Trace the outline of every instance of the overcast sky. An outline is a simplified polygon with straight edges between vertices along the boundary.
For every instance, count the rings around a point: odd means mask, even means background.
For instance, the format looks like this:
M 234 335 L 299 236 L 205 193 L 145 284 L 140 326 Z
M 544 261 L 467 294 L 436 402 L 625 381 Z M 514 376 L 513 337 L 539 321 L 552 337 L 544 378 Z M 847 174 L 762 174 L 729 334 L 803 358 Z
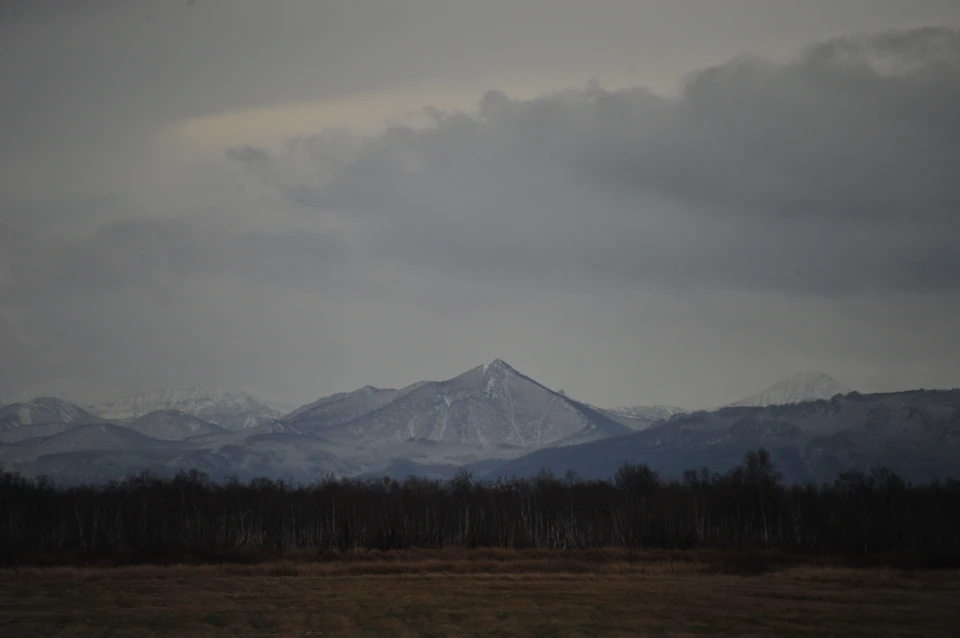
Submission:
M 422 379 L 441 379 L 500 357 L 544 384 L 596 405 L 663 403 L 697 408 L 732 401 L 796 371 L 818 370 L 862 391 L 960 386 L 960 4 L 954 0 L 592 0 L 284 0 L 0 0 L 0 397 L 53 393 L 93 399 L 103 392 L 174 388 L 195 382 L 296 403 L 369 384 L 396 387 Z

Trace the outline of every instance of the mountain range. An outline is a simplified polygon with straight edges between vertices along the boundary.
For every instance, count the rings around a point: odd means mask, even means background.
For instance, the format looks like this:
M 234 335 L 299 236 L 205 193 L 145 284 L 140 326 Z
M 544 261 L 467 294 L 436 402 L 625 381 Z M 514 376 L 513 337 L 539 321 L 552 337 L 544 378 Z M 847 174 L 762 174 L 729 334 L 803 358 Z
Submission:
M 119 478 L 146 470 L 163 475 L 196 468 L 215 478 L 266 476 L 308 482 L 330 474 L 343 476 L 420 475 L 442 479 L 464 468 L 483 478 L 532 475 L 545 468 L 559 475 L 571 470 L 586 478 L 608 477 L 624 462 L 642 462 L 667 475 L 678 476 L 686 469 L 706 466 L 718 472 L 738 462 L 747 450 L 768 447 L 788 481 L 830 480 L 840 471 L 885 465 L 916 479 L 953 475 L 960 459 L 960 391 L 919 391 L 866 395 L 850 392 L 825 374 L 800 374 L 778 382 L 757 394 L 717 410 L 692 412 L 672 406 L 595 407 L 549 389 L 499 359 L 443 381 L 422 381 L 396 390 L 366 387 L 325 397 L 284 413 L 281 407 L 248 395 L 193 386 L 175 391 L 114 397 L 87 408 L 52 397 L 0 406 L 0 464 L 29 476 L 46 475 L 60 482 L 94 482 Z
M 240 430 L 277 420 L 283 415 L 284 406 L 261 400 L 245 392 L 231 392 L 194 385 L 175 390 L 113 396 L 105 399 L 87 408 L 92 412 L 108 420 L 120 422 L 130 422 L 157 411 L 174 410 L 197 418 L 230 430 Z

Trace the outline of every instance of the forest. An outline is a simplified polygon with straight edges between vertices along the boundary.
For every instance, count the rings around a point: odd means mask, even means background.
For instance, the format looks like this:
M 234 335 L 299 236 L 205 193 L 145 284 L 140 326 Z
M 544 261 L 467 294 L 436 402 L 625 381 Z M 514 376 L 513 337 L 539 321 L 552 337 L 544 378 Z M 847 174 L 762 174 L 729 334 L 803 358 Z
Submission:
M 295 485 L 264 479 L 215 483 L 199 472 L 182 473 L 167 480 L 144 474 L 102 486 L 60 487 L 41 479 L 29 480 L 11 472 L 0 471 L 0 565 L 17 565 L 92 561 L 135 562 L 228 561 L 236 556 L 297 550 L 340 551 L 355 549 L 453 548 L 570 549 L 602 548 L 775 550 L 810 555 L 910 555 L 953 565 L 960 554 L 960 480 L 914 486 L 888 470 L 845 473 L 829 484 L 784 485 L 766 450 L 748 452 L 740 465 L 722 474 L 703 469 L 686 471 L 680 480 L 665 480 L 645 466 L 624 465 L 610 481 L 584 481 L 571 474 L 561 478 L 544 473 L 535 478 L 479 482 L 464 472 L 448 482 L 420 478 L 355 480 L 331 477 L 310 485 Z

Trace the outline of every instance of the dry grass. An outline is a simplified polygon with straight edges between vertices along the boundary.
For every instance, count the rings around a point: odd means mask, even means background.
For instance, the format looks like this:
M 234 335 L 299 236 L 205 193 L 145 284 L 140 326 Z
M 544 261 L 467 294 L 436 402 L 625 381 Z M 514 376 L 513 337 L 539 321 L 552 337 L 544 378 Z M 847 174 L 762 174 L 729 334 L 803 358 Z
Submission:
M 711 554 L 631 553 L 615 549 L 580 552 L 443 551 L 415 550 L 393 553 L 363 552 L 321 557 L 291 556 L 287 560 L 258 564 L 147 566 L 107 568 L 77 567 L 27 568 L 0 572 L 0 635 L 5 636 L 283 636 L 810 636 L 956 636 L 960 623 L 960 572 L 914 571 L 766 564 L 737 573 L 736 562 Z

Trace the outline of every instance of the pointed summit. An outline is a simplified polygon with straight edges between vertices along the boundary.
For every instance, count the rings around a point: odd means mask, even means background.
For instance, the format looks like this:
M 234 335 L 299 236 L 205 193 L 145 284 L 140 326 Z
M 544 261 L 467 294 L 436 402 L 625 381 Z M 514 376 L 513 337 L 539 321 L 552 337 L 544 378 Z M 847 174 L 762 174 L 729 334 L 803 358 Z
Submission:
M 591 408 L 557 393 L 519 372 L 498 357 L 490 363 L 474 367 L 446 381 L 428 381 L 419 383 L 400 391 L 383 391 L 382 401 L 358 401 L 353 393 L 316 403 L 287 417 L 287 422 L 295 424 L 308 431 L 317 431 L 330 441 L 362 448 L 387 447 L 411 440 L 425 440 L 437 443 L 491 447 L 537 448 L 556 443 L 571 441 L 573 436 L 588 440 L 630 432 L 628 428 Z
M 482 373 L 486 375 L 488 374 L 501 375 L 509 373 L 516 375 L 517 371 L 503 360 L 499 358 L 495 358 L 490 364 L 484 364 L 481 368 Z

